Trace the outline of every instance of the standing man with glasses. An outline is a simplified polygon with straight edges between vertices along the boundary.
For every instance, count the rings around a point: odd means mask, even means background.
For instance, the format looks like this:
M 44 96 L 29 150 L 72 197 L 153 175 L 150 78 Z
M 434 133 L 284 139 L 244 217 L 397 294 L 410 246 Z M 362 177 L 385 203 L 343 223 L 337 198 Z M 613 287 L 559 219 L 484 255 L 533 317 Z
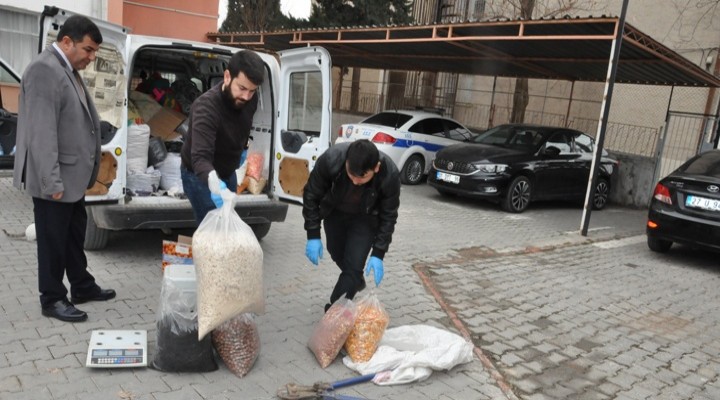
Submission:
M 35 58 L 26 68 L 21 83 L 14 176 L 14 186 L 25 191 L 32 197 L 37 241 L 38 275 L 41 308 L 44 316 L 70 322 L 86 321 L 88 315 L 73 305 L 90 301 L 106 301 L 117 296 L 113 289 L 101 289 L 88 269 L 87 260 L 83 249 L 87 217 L 84 199 L 86 189 L 92 187 L 97 177 L 100 159 L 100 119 L 92 99 L 78 73 L 94 61 L 103 38 L 97 26 L 88 17 L 72 16 L 60 28 L 56 41 Z M 71 303 L 67 298 L 68 291 L 63 282 L 66 273 L 70 285 Z

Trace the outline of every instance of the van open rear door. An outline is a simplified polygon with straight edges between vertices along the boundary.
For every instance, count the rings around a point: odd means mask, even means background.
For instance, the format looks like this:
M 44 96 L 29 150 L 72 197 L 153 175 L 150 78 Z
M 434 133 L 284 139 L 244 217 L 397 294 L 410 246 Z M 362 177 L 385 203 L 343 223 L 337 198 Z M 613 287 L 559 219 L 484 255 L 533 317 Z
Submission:
M 101 136 L 102 150 L 100 171 L 94 186 L 86 192 L 86 204 L 115 203 L 123 199 L 126 182 L 125 168 L 127 157 L 127 119 L 126 106 L 127 89 L 126 81 L 129 77 L 127 39 L 128 28 L 91 18 L 101 31 L 104 40 L 96 54 L 96 60 L 80 73 L 89 92 L 92 96 L 102 122 Z M 42 13 L 39 52 L 56 41 L 60 26 L 75 13 L 47 5 Z
M 273 182 L 275 193 L 282 199 L 302 202 L 303 188 L 318 157 L 329 147 L 331 139 L 331 114 L 332 106 L 331 61 L 329 53 L 322 47 L 306 47 L 279 52 L 281 72 L 279 86 L 278 116 L 274 134 L 275 149 Z

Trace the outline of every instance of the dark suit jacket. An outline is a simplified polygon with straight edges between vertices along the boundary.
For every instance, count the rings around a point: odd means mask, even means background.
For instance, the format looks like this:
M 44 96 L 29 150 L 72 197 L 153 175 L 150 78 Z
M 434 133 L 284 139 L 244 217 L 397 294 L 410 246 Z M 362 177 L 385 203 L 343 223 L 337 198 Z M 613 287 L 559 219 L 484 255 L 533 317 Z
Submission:
M 93 185 L 97 176 L 100 158 L 100 119 L 93 103 L 91 96 L 87 96 L 87 89 L 68 69 L 60 54 L 51 45 L 37 56 L 27 67 L 22 77 L 19 102 L 17 137 L 14 171 L 14 186 L 27 191 L 30 196 L 50 200 L 53 193 L 64 192 L 61 202 L 76 202 L 84 197 L 85 190 Z

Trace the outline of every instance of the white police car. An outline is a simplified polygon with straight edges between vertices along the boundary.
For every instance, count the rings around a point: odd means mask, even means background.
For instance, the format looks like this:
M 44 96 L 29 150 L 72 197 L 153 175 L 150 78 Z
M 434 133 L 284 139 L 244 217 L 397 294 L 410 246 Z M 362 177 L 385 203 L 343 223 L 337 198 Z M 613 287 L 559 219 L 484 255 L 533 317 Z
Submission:
M 433 112 L 426 110 L 386 110 L 371 116 L 358 123 L 341 125 L 336 143 L 364 139 L 368 139 L 393 160 L 401 172 L 401 183 L 414 185 L 419 184 L 428 172 L 436 152 L 446 146 L 467 140 L 476 135 L 455 120 L 442 116 L 440 112 Z

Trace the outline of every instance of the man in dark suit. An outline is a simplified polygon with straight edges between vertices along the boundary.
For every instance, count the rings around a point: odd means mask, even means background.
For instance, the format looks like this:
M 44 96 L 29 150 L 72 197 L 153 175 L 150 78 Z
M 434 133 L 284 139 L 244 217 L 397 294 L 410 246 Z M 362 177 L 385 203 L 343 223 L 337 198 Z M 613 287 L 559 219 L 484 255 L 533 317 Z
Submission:
M 87 315 L 72 304 L 113 299 L 117 293 L 111 289 L 103 290 L 95 283 L 95 279 L 87 270 L 87 260 L 83 250 L 87 217 L 84 200 L 85 190 L 93 186 L 98 172 L 100 157 L 100 119 L 92 100 L 77 71 L 84 69 L 93 61 L 103 39 L 98 27 L 86 17 L 72 15 L 60 29 L 56 42 L 49 46 L 27 66 L 21 82 L 14 177 L 14 186 L 26 191 L 33 199 L 37 247 L 39 291 L 43 315 L 64 321 L 77 322 L 87 320 Z M 67 290 L 62 281 L 66 273 L 70 284 L 71 302 L 67 298 Z

